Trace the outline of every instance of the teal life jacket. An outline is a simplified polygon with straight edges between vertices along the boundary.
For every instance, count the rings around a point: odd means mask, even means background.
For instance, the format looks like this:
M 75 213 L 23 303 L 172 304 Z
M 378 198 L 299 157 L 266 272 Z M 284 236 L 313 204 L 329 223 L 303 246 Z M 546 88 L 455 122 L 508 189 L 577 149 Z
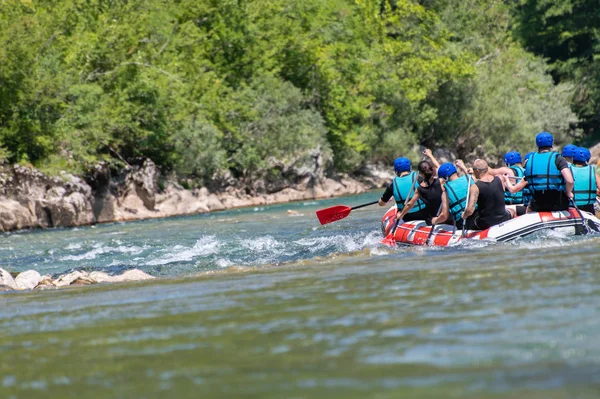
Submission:
M 525 203 L 523 198 L 524 194 L 523 190 L 513 194 L 509 190 L 505 190 L 505 196 L 504 194 L 505 204 L 510 205 L 521 204 Z M 515 177 L 523 177 L 525 172 L 524 168 L 516 165 L 514 165 L 509 168 L 514 172 Z M 518 180 L 514 182 L 516 184 L 521 180 Z
M 461 219 L 462 214 L 466 208 L 466 202 L 468 190 L 467 184 L 468 180 L 467 176 L 463 176 L 452 181 L 447 181 L 444 186 L 448 199 L 449 207 L 449 211 L 452 215 L 455 221 L 457 221 Z M 469 187 L 475 182 L 471 179 Z
M 532 154 L 527 163 L 525 169 L 525 177 L 532 194 L 536 192 L 541 192 L 549 190 L 566 191 L 566 184 L 562 175 L 556 166 L 556 158 L 559 154 L 556 152 L 545 152 L 543 153 L 536 153 Z
M 596 195 L 596 176 L 595 169 L 590 165 L 583 167 L 577 167 L 573 165 L 570 168 L 572 172 L 574 180 L 574 187 L 573 191 L 575 204 L 578 206 L 592 205 L 595 201 Z
M 403 209 L 408 196 L 409 200 L 413 197 L 419 185 L 417 173 L 413 171 L 402 177 L 395 177 L 393 181 L 393 193 L 399 212 Z M 414 206 L 408 213 L 412 213 L 417 212 L 425 208 L 425 203 L 419 198 Z

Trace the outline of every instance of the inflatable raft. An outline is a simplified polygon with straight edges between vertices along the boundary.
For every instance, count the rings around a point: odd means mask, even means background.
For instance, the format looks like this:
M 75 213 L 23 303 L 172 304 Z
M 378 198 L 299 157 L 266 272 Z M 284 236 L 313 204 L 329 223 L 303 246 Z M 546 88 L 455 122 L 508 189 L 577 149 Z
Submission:
M 561 228 L 567 228 L 573 234 L 584 234 L 588 232 L 598 232 L 600 228 L 600 219 L 589 213 L 581 211 L 581 215 L 576 209 L 570 208 L 566 211 L 552 212 L 539 212 L 529 213 L 482 231 L 467 230 L 464 238 L 476 240 L 489 240 L 501 242 L 508 241 L 529 235 L 538 231 Z M 434 226 L 434 232 L 430 235 L 432 227 L 427 225 L 424 221 L 411 221 L 398 225 L 394 237 L 397 244 L 410 245 L 450 246 L 456 244 L 462 240 L 462 231 L 446 224 Z M 395 221 L 396 207 L 391 207 L 382 218 L 382 231 L 386 237 L 393 228 Z M 587 229 L 583 224 L 587 224 Z

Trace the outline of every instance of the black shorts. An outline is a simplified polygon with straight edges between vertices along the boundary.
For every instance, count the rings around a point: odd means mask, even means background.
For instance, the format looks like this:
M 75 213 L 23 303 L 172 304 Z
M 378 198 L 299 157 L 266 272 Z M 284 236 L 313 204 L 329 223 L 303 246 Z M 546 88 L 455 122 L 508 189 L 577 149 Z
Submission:
M 590 205 L 583 205 L 578 207 L 580 210 L 588 212 L 592 214 L 596 214 L 595 213 L 594 205 L 592 204 L 588 204 Z
M 473 224 L 476 230 L 485 230 L 491 227 L 512 219 L 512 215 L 509 211 L 505 210 L 503 216 L 499 218 L 494 218 L 493 220 L 481 218 L 476 212 L 473 216 Z
M 431 213 L 426 210 L 428 209 L 423 209 L 419 211 L 406 214 L 403 219 L 405 222 L 417 220 L 423 220 L 429 225 L 431 225 L 431 222 L 432 218 L 430 214 Z
M 561 191 L 551 190 L 547 190 L 545 191 L 539 191 L 534 193 L 530 205 L 531 210 L 535 212 L 552 211 L 559 211 L 568 210 L 570 202 L 565 192 Z

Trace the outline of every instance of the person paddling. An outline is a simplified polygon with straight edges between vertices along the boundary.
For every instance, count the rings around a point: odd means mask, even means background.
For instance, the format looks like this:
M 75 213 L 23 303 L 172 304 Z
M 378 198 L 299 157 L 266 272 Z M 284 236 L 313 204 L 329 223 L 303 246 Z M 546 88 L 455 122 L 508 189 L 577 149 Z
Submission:
M 596 201 L 596 196 L 600 196 L 600 179 L 597 179 L 595 168 L 587 163 L 588 160 L 585 148 L 579 148 L 574 152 L 573 159 L 573 163 L 570 167 L 574 180 L 574 202 L 580 209 L 595 214 L 594 204 Z
M 453 219 L 457 228 L 462 230 L 463 226 L 462 214 L 466 208 L 466 201 L 469 184 L 475 183 L 465 175 L 459 177 L 456 167 L 451 163 L 444 163 L 438 170 L 438 177 L 443 180 L 442 189 L 442 207 L 439 216 L 432 218 L 432 225 L 451 222 Z
M 405 221 L 414 220 L 424 220 L 430 226 L 433 219 L 437 214 L 441 205 L 442 189 L 439 180 L 434 176 L 435 170 L 430 161 L 421 161 L 418 166 L 419 174 L 422 180 L 410 201 L 406 205 L 396 216 L 397 220 L 404 219 Z M 420 200 L 425 205 L 424 209 L 411 215 L 411 219 L 404 218 Z
M 523 189 L 528 186 L 532 194 L 530 209 L 535 212 L 546 211 L 556 211 L 567 210 L 569 206 L 569 202 L 573 197 L 573 177 L 567 161 L 557 152 L 552 151 L 553 143 L 553 136 L 547 132 L 541 132 L 536 137 L 536 144 L 538 148 L 538 152 L 532 154 L 525 166 L 525 177 L 514 186 L 507 177 L 504 183 L 511 193 L 515 193 Z
M 394 196 L 399 214 L 403 210 L 408 199 L 411 198 L 421 182 L 416 172 L 412 171 L 412 165 L 410 160 L 401 156 L 394 161 L 394 168 L 396 175 L 391 184 L 387 188 L 377 203 L 381 206 L 385 206 L 390 199 Z M 415 220 L 424 220 L 424 210 L 426 205 L 422 200 L 418 200 L 412 207 L 409 212 L 407 212 L 404 220 L 408 221 Z
M 500 178 L 489 173 L 489 166 L 485 160 L 478 159 L 473 164 L 473 168 L 477 181 L 469 190 L 469 202 L 462 216 L 464 220 L 472 216 L 472 223 L 475 229 L 480 230 L 484 230 L 511 219 L 516 216 L 516 210 L 505 207 L 504 194 L 505 188 L 503 182 Z

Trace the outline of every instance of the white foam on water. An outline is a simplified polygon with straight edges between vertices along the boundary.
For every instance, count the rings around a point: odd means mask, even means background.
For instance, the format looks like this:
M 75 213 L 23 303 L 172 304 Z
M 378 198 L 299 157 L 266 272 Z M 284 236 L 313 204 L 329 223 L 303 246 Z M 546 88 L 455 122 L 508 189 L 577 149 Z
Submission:
M 222 259 L 217 259 L 215 262 L 216 266 L 221 267 L 219 268 L 224 268 L 232 266 L 234 263 L 231 261 L 227 259 L 224 259 L 220 258 Z
M 94 245 L 94 249 L 83 254 L 79 255 L 69 255 L 61 258 L 60 260 L 65 261 L 73 261 L 90 260 L 95 259 L 99 255 L 110 253 L 130 253 L 135 255 L 143 252 L 143 248 L 136 246 L 128 246 L 108 247 L 102 246 L 102 244 Z
M 376 248 L 379 246 L 381 239 L 381 233 L 377 231 L 373 231 L 365 235 L 361 234 L 345 235 L 338 235 L 313 238 L 306 238 L 294 241 L 295 244 L 300 246 L 312 253 L 322 251 L 330 248 L 334 249 L 338 252 L 353 252 L 368 248 Z
M 196 258 L 217 254 L 222 244 L 217 240 L 215 236 L 204 236 L 197 240 L 194 246 L 190 248 L 185 246 L 177 245 L 171 248 L 169 252 L 165 255 L 156 259 L 146 262 L 145 265 L 151 266 L 164 265 L 179 262 L 190 261 Z
M 70 243 L 63 249 L 68 250 L 75 250 L 83 248 L 81 243 Z
M 282 243 L 277 241 L 274 237 L 270 236 L 263 236 L 254 239 L 248 240 L 244 240 L 240 241 L 240 245 L 244 248 L 253 252 L 261 253 L 265 252 L 269 252 L 282 253 L 283 249 L 285 245 Z

